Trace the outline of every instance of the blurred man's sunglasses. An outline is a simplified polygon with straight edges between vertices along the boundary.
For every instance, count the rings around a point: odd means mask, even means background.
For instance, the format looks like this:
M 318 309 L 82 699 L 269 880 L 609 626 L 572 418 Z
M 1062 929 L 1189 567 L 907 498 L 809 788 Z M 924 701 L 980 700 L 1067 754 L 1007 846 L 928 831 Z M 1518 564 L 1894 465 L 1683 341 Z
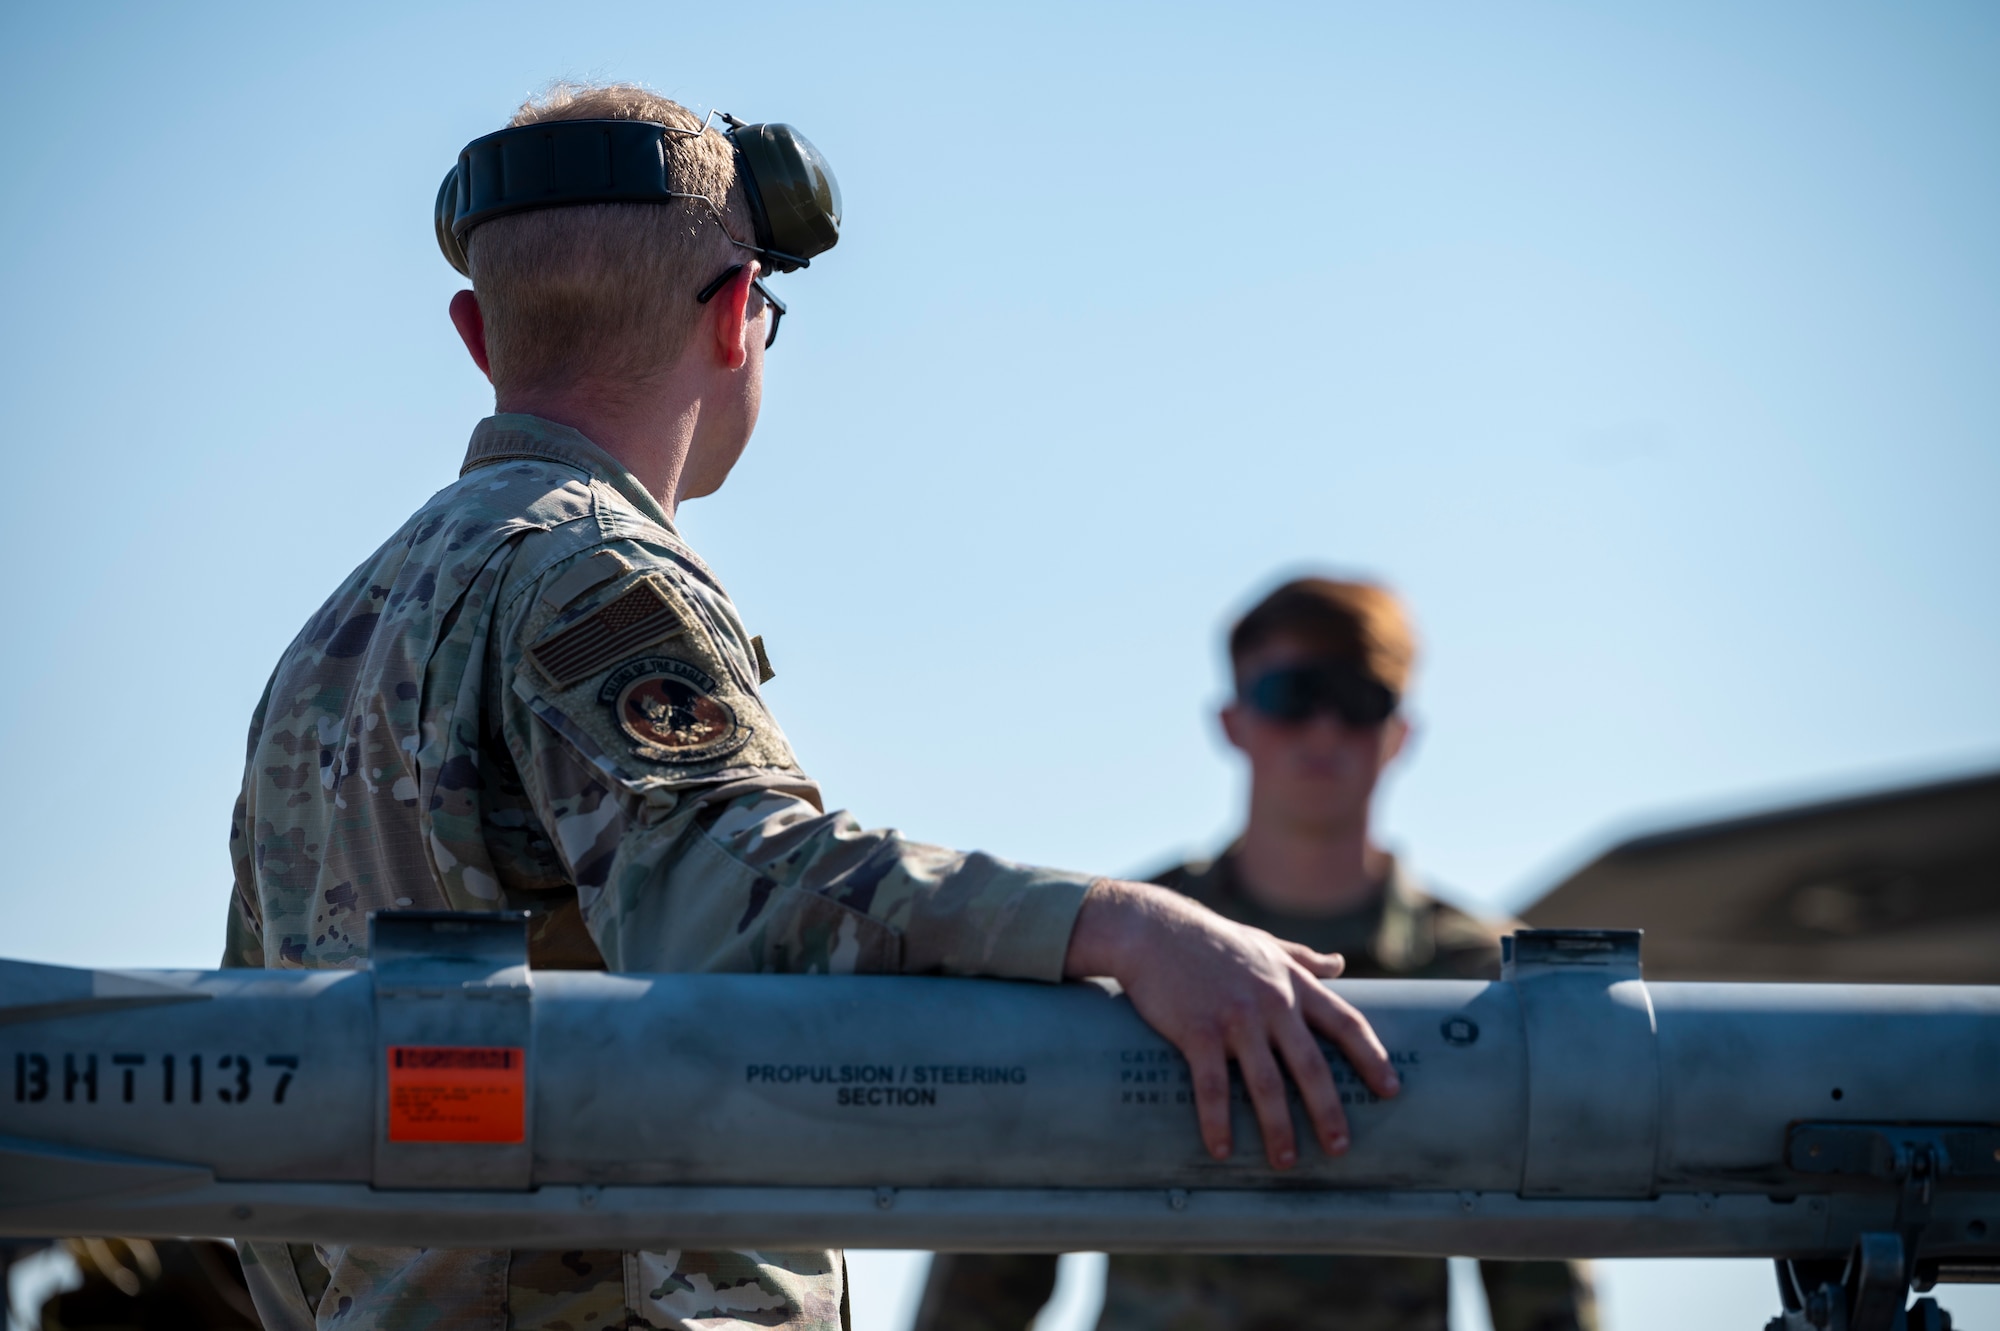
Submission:
M 1271 721 L 1297 725 L 1320 713 L 1331 713 L 1353 728 L 1377 727 L 1395 713 L 1400 701 L 1395 692 L 1357 667 L 1344 662 L 1326 661 L 1272 670 L 1249 682 L 1239 694 L 1241 701 Z

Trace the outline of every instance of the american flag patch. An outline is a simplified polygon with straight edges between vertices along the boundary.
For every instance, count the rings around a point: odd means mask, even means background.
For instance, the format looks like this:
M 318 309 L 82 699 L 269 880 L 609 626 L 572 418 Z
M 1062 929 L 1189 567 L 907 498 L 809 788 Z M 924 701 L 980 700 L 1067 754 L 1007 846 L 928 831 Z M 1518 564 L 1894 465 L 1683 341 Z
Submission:
M 686 627 L 661 592 L 650 581 L 640 581 L 626 593 L 575 624 L 529 647 L 528 655 L 559 689 L 598 673 L 644 646 L 684 632 Z

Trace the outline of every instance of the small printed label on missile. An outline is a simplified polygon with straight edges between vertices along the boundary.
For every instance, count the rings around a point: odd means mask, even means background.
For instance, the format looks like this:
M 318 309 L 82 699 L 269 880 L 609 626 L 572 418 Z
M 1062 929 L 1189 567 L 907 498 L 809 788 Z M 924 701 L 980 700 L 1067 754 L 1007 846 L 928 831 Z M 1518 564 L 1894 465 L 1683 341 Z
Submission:
M 1182 1054 L 1171 1048 L 1129 1048 L 1118 1051 L 1120 1105 L 1132 1107 L 1191 1106 L 1194 1102 L 1191 1073 Z M 1383 1102 L 1329 1043 L 1322 1042 L 1322 1050 L 1328 1053 L 1329 1068 L 1343 1106 L 1372 1105 Z M 1420 1049 L 1388 1049 L 1389 1059 L 1407 1085 L 1412 1070 L 1422 1062 Z M 1239 1077 L 1232 1072 L 1230 1095 L 1232 1103 L 1247 1105 L 1252 1103 Z
M 525 1139 L 526 1051 L 518 1047 L 393 1046 L 388 1050 L 389 1140 L 395 1142 L 468 1143 L 519 1143 Z

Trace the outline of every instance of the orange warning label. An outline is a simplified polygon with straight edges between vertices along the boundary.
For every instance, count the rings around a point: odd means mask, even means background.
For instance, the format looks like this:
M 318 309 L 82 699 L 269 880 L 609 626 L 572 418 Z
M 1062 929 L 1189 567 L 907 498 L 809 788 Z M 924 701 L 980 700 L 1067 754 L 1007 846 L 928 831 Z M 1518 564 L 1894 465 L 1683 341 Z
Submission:
M 389 1140 L 395 1142 L 513 1143 L 524 1141 L 526 1085 L 525 1050 L 518 1047 L 459 1047 L 393 1046 L 388 1050 Z

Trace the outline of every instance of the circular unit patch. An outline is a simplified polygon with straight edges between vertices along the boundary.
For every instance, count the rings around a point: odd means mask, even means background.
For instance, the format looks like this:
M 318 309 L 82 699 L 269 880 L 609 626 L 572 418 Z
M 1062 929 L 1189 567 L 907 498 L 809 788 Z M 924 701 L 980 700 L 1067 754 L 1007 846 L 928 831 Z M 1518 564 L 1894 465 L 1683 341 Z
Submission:
M 733 709 L 716 695 L 718 687 L 712 678 L 692 664 L 673 658 L 650 656 L 630 661 L 610 674 L 599 692 L 600 701 L 610 706 L 619 728 L 636 743 L 638 755 L 656 762 L 680 764 L 701 763 L 728 756 L 745 746 L 751 737 L 750 728 L 740 725 Z

